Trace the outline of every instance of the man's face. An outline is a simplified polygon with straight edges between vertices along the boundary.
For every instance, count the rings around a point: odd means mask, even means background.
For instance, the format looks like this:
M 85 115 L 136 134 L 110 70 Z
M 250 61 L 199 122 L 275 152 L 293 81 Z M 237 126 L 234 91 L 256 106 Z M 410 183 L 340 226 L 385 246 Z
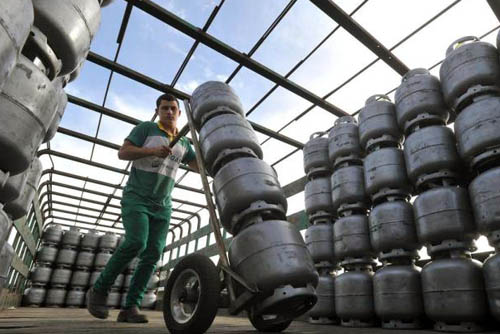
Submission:
M 171 124 L 176 125 L 177 120 L 180 114 L 180 111 L 176 102 L 177 101 L 173 101 L 161 100 L 159 106 L 156 110 L 161 122 L 167 124 Z

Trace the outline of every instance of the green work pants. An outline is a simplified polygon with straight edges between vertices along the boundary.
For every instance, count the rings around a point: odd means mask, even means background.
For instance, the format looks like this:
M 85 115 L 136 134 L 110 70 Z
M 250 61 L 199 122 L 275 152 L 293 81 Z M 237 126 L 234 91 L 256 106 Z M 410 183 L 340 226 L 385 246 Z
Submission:
M 122 209 L 122 221 L 125 231 L 125 240 L 119 248 L 117 248 L 94 285 L 95 290 L 102 293 L 107 293 L 113 284 L 117 276 L 125 270 L 134 257 L 139 257 L 139 261 L 131 279 L 130 285 L 126 301 L 126 308 L 136 305 L 140 307 L 149 280 L 156 268 L 156 264 L 161 257 L 166 241 L 171 213 L 171 206 L 163 207 L 159 207 L 141 200 L 132 194 L 126 194 L 121 201 Z

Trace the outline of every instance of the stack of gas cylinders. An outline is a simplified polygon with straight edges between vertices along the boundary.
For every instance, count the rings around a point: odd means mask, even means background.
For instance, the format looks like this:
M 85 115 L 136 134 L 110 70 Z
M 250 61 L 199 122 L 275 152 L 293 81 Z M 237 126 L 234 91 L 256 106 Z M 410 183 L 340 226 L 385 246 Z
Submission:
M 97 0 L 79 0 L 57 1 L 31 0 L 1 0 L 0 5 L 0 81 L 0 154 L 2 158 L 0 162 L 0 253 L 4 246 L 12 221 L 26 215 L 34 195 L 41 174 L 42 166 L 36 157 L 36 153 L 40 145 L 52 139 L 55 134 L 67 104 L 67 98 L 63 88 L 67 82 L 75 79 L 90 49 L 91 40 L 99 28 L 101 17 L 101 5 L 106 5 L 111 1 Z M 5 254 L 13 252 L 5 250 Z
M 264 314 L 273 314 L 285 319 L 291 319 L 306 312 L 316 301 L 315 288 L 318 282 L 318 275 L 304 241 L 297 228 L 286 220 L 287 201 L 274 169 L 262 160 L 263 153 L 256 136 L 249 122 L 245 118 L 245 114 L 239 98 L 227 84 L 213 81 L 202 84 L 193 92 L 191 100 L 193 121 L 199 133 L 201 150 L 208 174 L 213 177 L 213 190 L 221 223 L 226 230 L 234 236 L 229 249 L 229 257 L 231 268 L 245 279 L 246 283 L 258 289 L 259 293 L 249 312 L 257 317 Z
M 115 234 L 110 232 L 99 234 L 92 230 L 82 234 L 78 229 L 73 227 L 64 232 L 59 225 L 51 225 L 45 229 L 42 238 L 42 243 L 36 258 L 36 265 L 30 275 L 30 282 L 31 286 L 25 293 L 25 304 L 31 306 L 64 307 L 81 307 L 85 306 L 86 291 L 92 287 L 114 252 L 124 240 L 124 236 L 120 238 Z M 108 295 L 107 305 L 112 308 L 118 308 L 125 305 L 126 297 L 132 275 L 136 267 L 138 260 L 134 259 L 122 274 L 118 275 Z M 154 274 L 148 283 L 147 291 L 142 301 L 142 308 L 153 308 L 156 301 L 156 290 L 158 286 L 159 278 L 158 274 Z
M 332 208 L 331 185 L 331 172 L 328 147 L 329 143 L 328 139 L 323 137 L 324 133 L 314 133 L 304 147 L 304 170 L 307 176 L 307 182 L 305 186 L 305 210 L 310 224 L 305 235 L 306 244 L 320 276 L 316 292 L 318 299 L 316 304 L 308 313 L 308 322 L 316 324 L 330 324 L 337 323 L 334 301 L 334 278 L 336 266 L 333 245 L 333 219 L 336 215 Z
M 386 95 L 374 95 L 368 99 L 359 114 L 359 135 L 361 146 L 364 152 L 364 177 L 366 193 L 370 198 L 372 205 L 369 217 L 370 239 L 374 254 L 384 266 L 377 270 L 373 278 L 374 302 L 374 310 L 383 328 L 396 328 L 401 329 L 422 327 L 423 307 L 419 271 L 414 264 L 420 246 L 417 237 L 412 206 L 409 202 L 411 191 L 411 186 L 406 171 L 404 155 L 401 149 L 403 135 L 398 125 L 395 106 Z
M 328 135 L 331 178 L 331 203 L 324 194 L 326 171 L 317 172 L 318 166 L 310 163 L 313 152 L 324 159 L 326 139 L 314 135 L 304 148 L 307 182 L 305 190 L 306 209 L 311 225 L 306 234 L 310 251 L 317 264 L 334 257 L 332 268 L 338 263 L 345 271 L 334 279 L 335 300 L 328 307 L 318 304 L 322 316 L 332 319 L 339 318 L 341 325 L 363 327 L 380 323 L 382 327 L 403 329 L 420 328 L 429 322 L 438 331 L 474 332 L 486 329 L 493 318 L 500 322 L 500 221 L 498 212 L 500 205 L 500 63 L 497 48 L 474 37 L 466 37 L 455 41 L 448 49 L 437 79 L 428 70 L 418 68 L 407 72 L 396 92 L 394 104 L 385 94 L 369 97 L 359 114 L 358 121 L 349 116 L 338 118 Z M 497 251 L 482 264 L 470 255 L 476 250 L 475 241 L 481 233 Z M 333 252 L 325 250 L 319 258 L 319 245 L 327 245 L 327 224 L 333 219 Z M 421 270 L 415 264 L 421 246 L 425 247 L 430 259 Z M 321 237 L 314 235 L 319 226 L 325 229 Z M 383 266 L 374 267 L 375 256 Z M 454 132 L 448 125 L 454 122 Z
M 344 272 L 335 278 L 335 310 L 342 326 L 355 327 L 365 327 L 373 325 L 374 320 L 373 283 L 373 252 L 370 242 L 369 224 L 367 215 L 370 203 L 369 199 L 365 192 L 364 170 L 362 157 L 363 153 L 360 144 L 358 133 L 360 129 L 355 119 L 349 116 L 338 118 L 329 134 L 329 157 L 332 169 L 331 186 L 332 207 L 334 214 L 338 216 L 333 225 L 334 253 L 336 262 L 342 267 Z

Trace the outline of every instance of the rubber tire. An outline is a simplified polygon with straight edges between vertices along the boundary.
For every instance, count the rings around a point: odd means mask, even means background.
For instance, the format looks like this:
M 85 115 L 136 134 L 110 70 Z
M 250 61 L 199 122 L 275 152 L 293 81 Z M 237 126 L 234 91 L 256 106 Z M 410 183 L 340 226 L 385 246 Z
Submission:
M 251 323 L 256 330 L 260 332 L 281 332 L 287 329 L 290 325 L 293 320 L 293 319 L 285 321 L 285 322 L 275 324 L 271 324 L 267 323 L 259 317 L 256 318 L 252 316 L 251 312 L 247 312 L 248 318 Z
M 175 267 L 166 284 L 163 305 L 163 313 L 165 324 L 171 334 L 201 334 L 206 332 L 213 322 L 217 313 L 220 290 L 220 280 L 218 271 L 216 267 L 208 257 L 198 254 L 192 254 L 183 258 Z M 198 308 L 191 320 L 183 324 L 178 323 L 171 315 L 170 308 L 170 298 L 173 286 L 180 273 L 187 269 L 190 269 L 196 272 L 200 279 L 200 298 Z

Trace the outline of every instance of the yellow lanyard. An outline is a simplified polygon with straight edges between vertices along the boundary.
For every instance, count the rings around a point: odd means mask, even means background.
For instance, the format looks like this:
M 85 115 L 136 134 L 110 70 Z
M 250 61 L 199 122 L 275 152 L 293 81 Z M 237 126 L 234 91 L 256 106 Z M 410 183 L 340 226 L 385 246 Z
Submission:
M 157 124 L 160 130 L 161 130 L 166 133 L 169 138 L 170 141 L 172 141 L 178 133 L 178 129 L 176 127 L 175 132 L 173 135 L 168 132 L 167 129 L 164 128 L 160 121 L 158 121 Z

